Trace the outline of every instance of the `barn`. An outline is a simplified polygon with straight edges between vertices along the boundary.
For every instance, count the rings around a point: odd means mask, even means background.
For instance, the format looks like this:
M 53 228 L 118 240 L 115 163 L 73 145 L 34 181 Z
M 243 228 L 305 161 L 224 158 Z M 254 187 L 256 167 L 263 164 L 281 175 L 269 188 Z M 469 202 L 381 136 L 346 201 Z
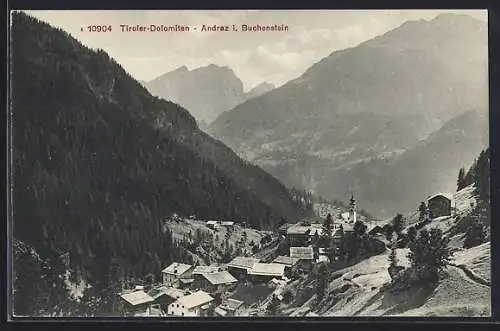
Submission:
M 451 203 L 451 195 L 446 193 L 439 193 L 429 197 L 427 200 L 427 204 L 430 218 L 433 219 L 438 217 L 447 216 L 451 216 L 452 211 L 451 210 L 452 201 Z

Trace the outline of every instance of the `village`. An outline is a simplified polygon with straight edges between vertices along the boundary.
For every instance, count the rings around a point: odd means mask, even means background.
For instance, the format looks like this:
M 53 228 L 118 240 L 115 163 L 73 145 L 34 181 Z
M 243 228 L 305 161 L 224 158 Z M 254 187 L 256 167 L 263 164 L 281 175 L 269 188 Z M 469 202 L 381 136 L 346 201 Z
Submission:
M 284 223 L 279 226 L 273 235 L 265 245 L 259 245 L 259 250 L 250 256 L 237 256 L 227 263 L 218 263 L 210 265 L 196 265 L 174 262 L 162 269 L 161 284 L 141 284 L 120 293 L 120 310 L 123 316 L 148 317 L 227 317 L 262 316 L 267 305 L 273 300 L 283 301 L 285 294 L 283 290 L 288 283 L 312 272 L 313 268 L 322 263 L 329 263 L 329 254 L 327 245 L 318 244 L 318 237 L 325 237 L 323 223 L 303 221 L 294 224 Z M 336 245 L 341 243 L 345 234 L 354 232 L 354 225 L 358 218 L 355 199 L 351 196 L 348 212 L 339 213 L 325 205 L 316 208 L 317 216 L 332 218 L 331 239 Z M 428 198 L 427 202 L 435 217 L 451 215 L 451 201 L 445 194 L 438 194 Z M 206 227 L 214 231 L 220 228 L 232 228 L 238 226 L 235 222 L 223 221 L 206 221 Z M 367 231 L 375 232 L 381 227 L 368 223 Z M 287 248 L 286 253 L 275 248 L 281 245 Z

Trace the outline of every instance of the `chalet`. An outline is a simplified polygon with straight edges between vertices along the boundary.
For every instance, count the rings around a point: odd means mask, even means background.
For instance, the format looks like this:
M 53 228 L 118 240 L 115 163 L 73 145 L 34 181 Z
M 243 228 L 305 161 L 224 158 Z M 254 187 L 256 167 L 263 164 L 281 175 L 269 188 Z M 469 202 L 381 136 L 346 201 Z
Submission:
M 184 296 L 185 296 L 185 292 L 181 290 L 171 287 L 162 286 L 156 287 L 146 293 L 153 298 L 154 304 L 159 306 L 163 311 L 167 311 L 169 305 L 176 300 Z
M 235 222 L 233 221 L 222 221 L 221 224 L 221 226 L 228 227 L 233 227 L 235 226 Z
M 298 261 L 297 259 L 289 257 L 290 256 L 277 256 L 273 261 L 273 263 L 282 264 L 285 266 L 285 275 L 288 277 L 290 277 L 293 269 L 296 265 Z
M 276 263 L 255 263 L 252 268 L 248 270 L 248 274 L 251 280 L 255 282 L 268 282 L 274 278 L 282 278 L 284 275 L 285 265 Z
M 194 283 L 195 279 L 190 277 L 186 278 L 180 278 L 178 282 L 178 287 L 182 289 L 187 289 L 191 287 Z
M 299 262 L 297 262 L 298 266 L 299 266 L 304 269 L 311 269 L 312 267 L 312 263 L 314 259 L 314 255 L 313 248 L 311 247 L 290 247 L 290 257 L 295 259 Z
M 199 289 L 203 288 L 203 285 L 206 279 L 205 278 L 203 274 L 220 272 L 221 268 L 217 266 L 196 266 L 192 272 L 192 274 L 194 281 L 192 286 L 195 288 Z
M 238 283 L 237 279 L 232 276 L 228 271 L 221 271 L 214 273 L 207 273 L 203 274 L 204 280 L 202 283 L 202 288 L 206 291 L 210 293 L 220 293 L 224 292 L 232 287 Z
M 248 257 L 235 257 L 227 266 L 228 270 L 233 276 L 237 278 L 237 279 L 246 277 L 248 270 L 252 268 L 254 264 L 260 262 L 260 259 Z
M 123 310 L 126 315 L 133 315 L 137 314 L 144 313 L 144 314 L 149 313 L 150 305 L 154 302 L 153 298 L 143 291 L 133 291 L 133 292 L 122 294 L 120 296 L 122 300 L 123 306 Z
M 294 225 L 287 228 L 287 232 L 286 236 L 290 246 L 306 246 L 309 240 L 309 234 L 311 229 L 310 226 L 306 226 Z
M 175 286 L 173 287 L 179 286 L 179 279 L 184 278 L 191 278 L 191 273 L 193 266 L 191 265 L 175 262 L 162 270 L 163 280 L 163 285 L 166 286 Z
M 219 227 L 219 222 L 217 221 L 207 221 L 206 223 L 206 227 L 207 227 L 214 230 Z
M 427 204 L 430 218 L 432 219 L 443 216 L 451 216 L 451 206 L 452 198 L 451 194 L 443 193 L 439 193 L 429 197 L 427 200 Z
M 184 296 L 169 305 L 168 308 L 167 314 L 171 316 L 190 316 L 194 317 L 201 316 L 207 316 L 207 313 L 212 305 L 214 298 L 207 293 L 203 291 L 197 291 L 197 292 Z
M 214 312 L 219 316 L 224 317 L 228 317 L 241 316 L 241 313 L 244 307 L 244 302 L 236 299 L 229 298 L 229 299 L 224 300 L 224 302 L 220 305 L 215 308 Z

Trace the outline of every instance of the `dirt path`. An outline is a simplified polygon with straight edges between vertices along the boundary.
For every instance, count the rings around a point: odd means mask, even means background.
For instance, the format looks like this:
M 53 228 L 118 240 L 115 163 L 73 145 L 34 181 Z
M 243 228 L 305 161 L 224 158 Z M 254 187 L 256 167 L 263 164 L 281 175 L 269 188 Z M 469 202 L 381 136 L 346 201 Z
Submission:
M 466 266 L 464 265 L 459 265 L 452 263 L 448 263 L 448 265 L 457 268 L 460 274 L 467 280 L 469 280 L 479 285 L 487 287 L 491 287 L 491 283 L 488 281 L 482 278 L 476 274 Z

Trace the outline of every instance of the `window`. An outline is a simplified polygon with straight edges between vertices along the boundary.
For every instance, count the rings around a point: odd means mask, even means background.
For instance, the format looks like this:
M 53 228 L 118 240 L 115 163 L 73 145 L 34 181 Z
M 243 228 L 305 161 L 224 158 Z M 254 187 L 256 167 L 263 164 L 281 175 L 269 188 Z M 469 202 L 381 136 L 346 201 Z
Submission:
M 182 316 L 184 316 L 184 312 L 183 311 Z
M 179 304 L 177 304 L 177 308 L 179 308 Z

